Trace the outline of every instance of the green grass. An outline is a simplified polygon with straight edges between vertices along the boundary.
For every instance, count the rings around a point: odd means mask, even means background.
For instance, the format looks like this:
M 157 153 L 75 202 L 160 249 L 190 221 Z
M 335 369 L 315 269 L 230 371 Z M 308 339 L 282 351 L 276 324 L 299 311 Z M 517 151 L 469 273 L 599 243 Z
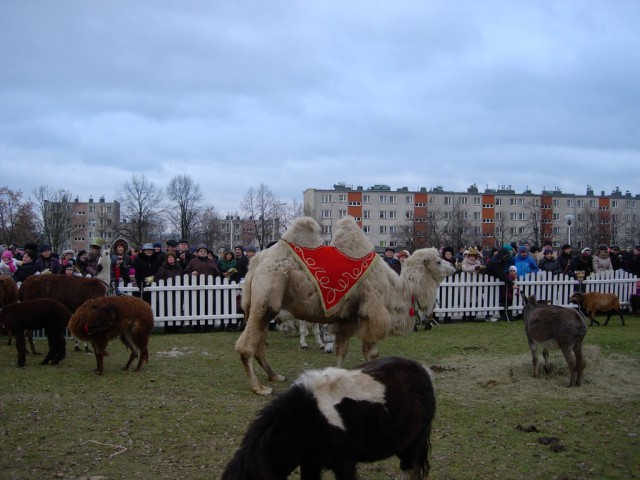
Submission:
M 133 479 L 218 478 L 238 446 L 246 427 L 258 410 L 270 400 L 251 393 L 233 346 L 238 333 L 213 332 L 196 334 L 153 335 L 150 342 L 151 359 L 141 372 L 122 372 L 128 354 L 116 340 L 110 344 L 103 377 L 96 376 L 94 355 L 74 352 L 71 342 L 67 358 L 58 366 L 39 366 L 39 358 L 28 355 L 26 368 L 16 368 L 16 347 L 0 343 L 0 367 L 3 383 L 0 394 L 0 479 L 84 478 Z M 568 375 L 560 352 L 552 352 L 553 370 L 544 378 L 532 379 L 530 357 L 521 323 L 454 323 L 402 337 L 389 338 L 380 344 L 380 356 L 401 355 L 433 366 L 438 405 L 432 438 L 432 479 L 500 478 L 505 479 L 640 479 L 640 321 L 628 314 L 625 328 L 614 318 L 607 327 L 590 327 L 585 342 L 587 365 L 583 387 L 567 389 Z M 288 376 L 288 382 L 274 385 L 276 393 L 284 391 L 303 369 L 334 366 L 335 357 L 314 349 L 303 351 L 297 347 L 297 339 L 270 331 L 268 357 L 275 370 Z M 361 479 L 399 479 L 397 459 L 359 466 Z M 346 366 L 352 367 L 362 362 L 359 343 L 353 339 Z M 538 442 L 544 436 L 558 439 L 551 445 Z M 46 350 L 46 340 L 36 342 L 40 351 Z M 538 431 L 525 432 L 518 429 L 532 426 Z

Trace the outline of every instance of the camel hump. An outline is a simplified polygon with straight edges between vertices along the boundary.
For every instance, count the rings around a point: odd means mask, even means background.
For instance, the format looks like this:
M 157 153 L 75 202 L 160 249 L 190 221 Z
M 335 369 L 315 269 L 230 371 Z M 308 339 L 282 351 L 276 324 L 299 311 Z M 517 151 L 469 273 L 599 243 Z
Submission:
M 367 238 L 353 217 L 347 216 L 339 221 L 335 232 L 332 239 L 331 245 L 339 250 L 346 255 L 352 258 L 360 258 L 364 257 L 374 250 L 373 246 Z
M 315 219 L 308 217 L 301 217 L 294 220 L 291 225 L 283 235 L 281 238 L 290 243 L 307 248 L 316 248 L 323 245 L 323 241 L 320 235 L 320 227 Z

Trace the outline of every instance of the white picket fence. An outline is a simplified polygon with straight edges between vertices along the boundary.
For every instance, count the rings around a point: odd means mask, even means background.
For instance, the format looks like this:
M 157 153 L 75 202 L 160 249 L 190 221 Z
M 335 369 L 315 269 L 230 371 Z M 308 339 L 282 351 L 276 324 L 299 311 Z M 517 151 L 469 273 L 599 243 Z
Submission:
M 155 326 L 173 326 L 177 325 L 188 326 L 206 325 L 221 328 L 235 326 L 245 316 L 238 308 L 238 297 L 241 292 L 242 285 L 217 277 L 201 275 L 197 276 L 185 275 L 143 287 L 144 292 L 150 295 L 150 301 L 154 314 Z M 127 286 L 122 286 L 117 287 L 121 294 L 139 295 L 139 288 L 131 285 Z
M 238 299 L 243 285 L 220 278 L 184 275 L 175 279 L 144 287 L 144 291 L 149 293 L 156 327 L 173 326 L 211 326 L 215 328 L 235 327 L 244 316 L 238 305 Z M 440 285 L 434 314 L 440 319 L 447 317 L 455 319 L 465 316 L 482 318 L 487 315 L 499 315 L 502 309 L 499 295 L 502 282 L 485 274 L 461 273 L 447 279 Z M 578 281 L 569 277 L 541 272 L 518 279 L 519 295 L 514 295 L 513 304 L 509 309 L 511 316 L 521 313 L 523 306 L 523 296 L 535 295 L 536 299 L 549 300 L 555 305 L 576 307 L 568 302 L 571 295 L 580 285 Z M 626 308 L 630 305 L 630 297 L 640 286 L 639 278 L 622 271 L 597 273 L 583 281 L 582 290 L 606 293 L 615 293 L 620 299 L 621 305 Z M 140 295 L 139 287 L 119 285 L 118 289 L 121 294 Z M 44 335 L 42 331 L 33 334 L 38 338 Z
M 518 291 L 513 298 L 513 304 L 509 309 L 512 315 L 520 314 L 524 306 L 522 297 L 533 295 L 539 300 L 551 300 L 552 304 L 568 307 L 577 307 L 569 302 L 569 298 L 578 287 L 587 292 L 592 291 L 617 294 L 624 309 L 630 305 L 630 297 L 640 285 L 637 277 L 623 271 L 609 271 L 592 275 L 583 281 L 581 287 L 579 282 L 571 277 L 544 272 L 532 273 L 517 280 Z M 504 285 L 503 282 L 485 274 L 471 273 L 461 273 L 447 279 L 440 285 L 434 314 L 439 318 L 446 317 L 454 318 L 493 315 L 498 315 L 501 310 L 500 287 Z

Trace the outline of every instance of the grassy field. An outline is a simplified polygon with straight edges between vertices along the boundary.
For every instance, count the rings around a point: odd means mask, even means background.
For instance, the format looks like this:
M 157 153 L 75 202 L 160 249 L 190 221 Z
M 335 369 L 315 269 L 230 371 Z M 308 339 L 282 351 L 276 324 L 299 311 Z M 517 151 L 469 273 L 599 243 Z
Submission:
M 16 349 L 0 342 L 0 367 L 2 383 L 0 395 L 0 479 L 195 479 L 218 478 L 237 447 L 248 424 L 268 399 L 251 394 L 233 345 L 239 333 L 215 332 L 194 334 L 154 334 L 150 341 L 151 359 L 141 372 L 122 372 L 127 356 L 124 346 L 115 341 L 110 344 L 103 377 L 96 376 L 94 355 L 74 352 L 71 342 L 67 358 L 58 366 L 40 366 L 38 357 L 28 356 L 26 368 L 16 368 Z M 568 374 L 560 352 L 552 352 L 553 371 L 544 378 L 531 378 L 531 362 L 521 321 L 506 323 L 454 323 L 381 342 L 380 356 L 400 355 L 423 362 L 434 369 L 438 408 L 432 436 L 432 479 L 619 479 L 640 478 L 640 319 L 628 315 L 625 328 L 614 318 L 608 326 L 590 328 L 585 341 L 587 365 L 583 387 L 568 389 Z M 277 371 L 292 380 L 305 369 L 334 366 L 335 357 L 314 349 L 300 350 L 295 339 L 274 331 L 269 334 L 268 358 Z M 399 479 L 398 461 L 394 458 L 373 464 L 362 464 L 359 469 L 361 479 Z M 352 341 L 347 367 L 354 367 L 363 360 L 358 342 Z M 289 382 L 274 385 L 276 393 L 286 390 Z M 37 346 L 44 352 L 47 342 L 39 339 Z

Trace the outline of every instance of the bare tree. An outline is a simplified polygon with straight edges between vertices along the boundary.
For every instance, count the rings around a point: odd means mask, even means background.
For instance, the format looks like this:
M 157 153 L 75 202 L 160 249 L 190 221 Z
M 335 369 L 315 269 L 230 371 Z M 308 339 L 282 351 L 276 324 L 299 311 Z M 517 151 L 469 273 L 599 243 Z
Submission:
M 578 214 L 576 220 L 576 235 L 581 246 L 594 248 L 601 243 L 608 243 L 609 239 L 609 212 L 600 211 L 586 205 Z
M 40 217 L 36 223 L 38 229 L 42 234 L 41 241 L 49 244 L 54 252 L 59 252 L 72 236 L 74 232 L 75 228 L 73 224 L 73 205 L 71 201 L 72 195 L 70 191 L 63 189 L 53 190 L 46 185 L 42 185 L 35 190 L 34 194 L 37 210 Z
M 525 235 L 532 245 L 542 246 L 543 242 L 543 237 L 544 229 L 543 218 L 540 206 L 537 206 L 531 201 L 525 205 L 525 231 L 526 231 Z
M 165 213 L 168 220 L 174 231 L 180 232 L 180 236 L 186 238 L 192 237 L 196 230 L 200 221 L 199 217 L 202 212 L 202 207 L 198 205 L 204 198 L 199 185 L 195 183 L 191 177 L 186 175 L 178 175 L 172 179 L 166 189 L 168 198 L 176 204 L 167 208 Z
M 241 205 L 247 219 L 253 227 L 242 233 L 242 239 L 244 243 L 250 243 L 256 239 L 261 250 L 271 241 L 278 238 L 278 209 L 283 207 L 275 195 L 266 185 L 261 183 L 257 188 L 251 187 L 245 195 Z
M 13 244 L 21 245 L 34 241 L 34 234 L 37 230 L 36 225 L 36 215 L 31 202 L 23 200 L 23 194 L 19 191 L 14 191 L 6 187 L 0 187 L 0 242 L 8 245 Z
M 225 231 L 218 211 L 213 207 L 208 207 L 203 210 L 199 216 L 199 229 L 198 237 L 201 238 L 204 243 L 211 246 L 214 250 L 218 248 L 224 248 L 229 240 L 229 231 Z
M 117 233 L 135 244 L 140 245 L 154 238 L 158 238 L 163 231 L 162 210 L 161 204 L 163 196 L 161 191 L 153 183 L 148 181 L 144 175 L 139 176 L 133 175 L 132 180 L 124 183 L 118 194 L 122 219 Z

